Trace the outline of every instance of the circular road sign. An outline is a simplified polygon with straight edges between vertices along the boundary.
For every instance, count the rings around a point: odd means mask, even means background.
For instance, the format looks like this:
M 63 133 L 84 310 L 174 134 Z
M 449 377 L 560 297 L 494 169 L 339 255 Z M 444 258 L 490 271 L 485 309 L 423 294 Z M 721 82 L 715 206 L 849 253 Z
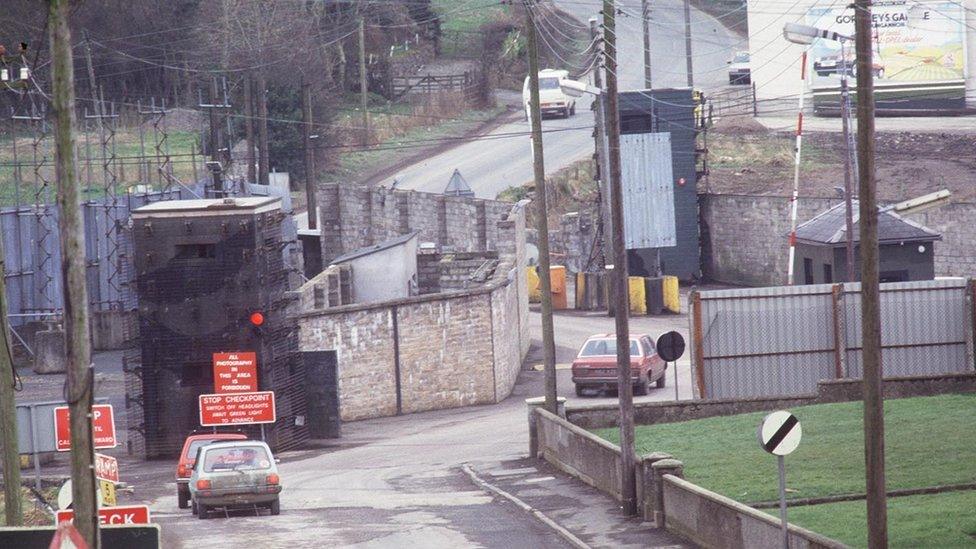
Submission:
M 802 435 L 802 429 L 799 421 L 793 414 L 787 411 L 777 411 L 766 415 L 759 428 L 758 437 L 760 445 L 765 451 L 778 456 L 784 456 L 793 452 L 799 445 Z
M 72 496 L 72 480 L 68 478 L 59 490 L 57 497 L 58 510 L 66 510 L 71 509 L 73 505 Z M 103 503 L 102 493 L 100 489 L 96 489 L 96 500 L 99 507 L 102 507 Z
M 670 331 L 660 336 L 656 343 L 656 349 L 659 356 L 666 362 L 672 362 L 677 360 L 683 355 L 685 348 L 685 342 L 681 334 L 675 331 Z

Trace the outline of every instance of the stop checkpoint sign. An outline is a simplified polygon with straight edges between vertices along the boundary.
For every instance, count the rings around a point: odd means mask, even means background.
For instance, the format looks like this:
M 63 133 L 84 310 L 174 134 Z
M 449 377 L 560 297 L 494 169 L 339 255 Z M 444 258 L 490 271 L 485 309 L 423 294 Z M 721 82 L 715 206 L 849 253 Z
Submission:
M 201 426 L 214 426 L 240 424 L 251 424 L 272 423 L 276 422 L 275 394 L 271 391 L 264 391 L 236 394 L 204 394 L 199 396 L 199 417 Z
M 144 505 L 134 505 L 132 506 L 127 506 L 100 508 L 98 511 L 99 517 L 99 523 L 104 526 L 111 525 L 149 524 L 150 520 L 150 514 L 148 506 Z M 73 510 L 61 510 L 56 512 L 56 524 L 73 521 L 74 515 Z
M 787 411 L 777 411 L 767 415 L 759 427 L 758 437 L 760 445 L 766 452 L 779 456 L 784 456 L 793 452 L 799 445 L 802 435 L 802 428 L 797 418 L 791 413 Z
M 100 405 L 92 405 L 92 420 L 94 444 L 95 449 L 113 448 L 117 446 L 116 432 L 112 405 Z M 70 407 L 58 407 L 54 409 L 55 445 L 57 451 L 70 451 L 71 447 L 70 434 Z

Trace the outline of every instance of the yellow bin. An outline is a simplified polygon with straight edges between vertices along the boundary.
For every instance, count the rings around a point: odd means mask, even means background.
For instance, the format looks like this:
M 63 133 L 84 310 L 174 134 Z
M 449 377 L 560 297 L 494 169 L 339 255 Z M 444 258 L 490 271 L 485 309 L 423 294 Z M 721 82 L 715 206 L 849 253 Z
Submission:
M 663 300 L 665 309 L 673 313 L 680 313 L 680 298 L 678 278 L 675 276 L 663 276 Z
M 566 282 L 566 270 L 565 266 L 550 266 L 550 277 L 552 297 L 552 306 L 554 310 L 568 309 L 568 300 Z
M 526 267 L 526 274 L 528 286 L 529 303 L 539 303 L 541 300 L 541 289 L 539 277 L 534 266 Z
M 630 276 L 628 280 L 629 308 L 632 314 L 638 314 L 647 315 L 646 291 L 644 277 L 636 277 Z

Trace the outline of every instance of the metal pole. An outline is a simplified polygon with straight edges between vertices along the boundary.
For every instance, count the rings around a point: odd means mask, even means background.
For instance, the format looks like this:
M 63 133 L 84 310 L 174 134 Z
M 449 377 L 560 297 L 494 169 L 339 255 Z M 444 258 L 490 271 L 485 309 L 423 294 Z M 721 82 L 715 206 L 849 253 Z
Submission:
M 250 183 L 257 183 L 256 172 L 254 121 L 254 113 L 252 91 L 252 79 L 249 74 L 244 77 L 243 85 L 245 128 L 245 138 L 246 144 L 245 161 L 247 165 L 247 181 Z
M 650 0 L 642 0 L 641 2 L 643 45 L 644 75 L 644 87 L 648 90 L 652 88 L 651 58 L 650 47 L 649 25 L 650 9 Z M 688 62 L 690 63 L 690 57 Z
M 613 282 L 617 352 L 618 388 L 620 415 L 620 442 L 622 457 L 621 496 L 623 512 L 628 515 L 636 515 L 636 487 L 635 482 L 636 456 L 634 446 L 633 404 L 628 317 L 627 261 L 623 231 L 623 217 L 621 179 L 620 144 L 617 85 L 615 10 L 613 0 L 603 0 L 606 79 L 608 144 L 610 172 L 609 177 L 612 219 L 614 228 L 613 235 Z
M 49 28 L 52 65 L 52 102 L 55 114 L 55 143 L 57 198 L 61 251 L 66 357 L 66 395 L 70 410 L 72 501 L 75 513 L 74 524 L 89 547 L 95 549 L 100 546 L 94 472 L 94 456 L 92 427 L 93 375 L 91 356 L 86 272 L 84 223 L 79 203 L 79 193 L 76 169 L 74 128 L 75 122 L 75 103 L 70 29 L 68 23 L 69 0 L 49 0 Z
M 545 392 L 545 409 L 554 414 L 558 413 L 555 361 L 554 328 L 553 323 L 548 226 L 547 189 L 545 174 L 541 120 L 536 29 L 529 0 L 524 0 L 525 11 L 530 85 L 530 117 L 532 136 L 535 193 L 538 206 L 537 213 L 537 221 L 539 260 L 539 273 L 541 293 L 541 306 Z
M 362 141 L 363 146 L 368 145 L 370 132 L 369 131 L 368 95 L 368 90 L 365 57 L 364 19 L 361 17 L 359 21 L 359 28 L 358 32 L 359 40 L 359 62 L 361 102 L 363 130 Z
M 785 473 L 785 460 L 783 455 L 777 455 L 779 474 L 779 501 L 783 548 L 789 549 L 789 535 L 787 517 L 786 492 Z
M 33 454 L 33 462 L 35 474 L 35 486 L 36 490 L 40 491 L 42 487 L 41 484 L 41 467 L 38 448 L 39 446 L 39 442 L 37 436 L 37 427 L 36 406 L 30 404 L 29 408 L 31 431 L 31 438 Z
M 0 238 L 0 435 L 2 435 L 5 518 L 7 526 L 23 526 L 22 504 L 20 491 L 21 481 L 15 397 L 16 374 L 13 363 L 9 335 L 5 283 L 5 259 L 2 238 Z
M 256 81 L 257 86 L 258 130 L 258 182 L 263 185 L 269 185 L 270 163 L 268 121 L 267 94 L 267 80 L 263 70 L 258 69 L 258 75 Z
M 883 396 L 878 243 L 878 215 L 876 203 L 873 69 L 871 0 L 855 0 L 855 23 L 857 78 L 857 113 L 860 251 L 862 318 L 862 352 L 864 415 L 864 430 L 868 534 L 868 546 L 872 549 L 887 548 L 887 523 L 885 481 Z
M 605 102 L 602 93 L 597 95 L 593 104 L 595 125 L 595 147 L 599 177 L 601 202 L 600 206 L 603 229 L 604 253 L 604 258 L 606 262 L 612 261 L 612 236 L 613 227 L 611 219 L 609 203 L 609 171 L 607 165 L 606 118 Z M 598 19 L 592 16 L 589 20 L 591 41 L 596 41 L 600 36 Z M 597 64 L 593 71 L 594 86 L 602 91 L 603 81 L 601 67 Z M 597 55 L 602 55 L 602 42 L 597 53 Z
M 305 130 L 304 140 L 305 154 L 305 184 L 308 224 L 308 229 L 317 230 L 317 209 L 316 190 L 314 178 L 314 151 L 312 147 L 312 121 L 311 86 L 307 81 L 303 81 L 302 87 L 303 119 Z
M 790 202 L 790 210 L 791 229 L 789 235 L 789 247 L 787 271 L 787 285 L 794 285 L 794 268 L 796 237 L 798 193 L 802 144 L 802 135 L 804 100 L 806 88 L 805 84 L 806 76 L 806 61 L 807 53 L 805 49 L 801 57 L 801 81 L 798 103 L 798 109 L 795 148 L 795 160 L 793 186 Z
M 685 31 L 686 68 L 687 80 L 687 86 L 690 88 L 694 88 L 692 52 L 692 40 L 690 16 L 690 0 L 684 0 L 683 4 L 683 8 Z
M 841 106 L 842 126 L 845 143 L 845 155 L 844 162 L 845 174 L 844 181 L 845 185 L 846 249 L 846 259 L 847 263 L 846 276 L 847 283 L 856 281 L 854 260 L 855 261 L 853 238 L 852 173 L 856 173 L 855 161 L 851 161 L 855 150 L 850 129 L 849 119 L 851 111 L 845 43 L 841 40 L 842 77 L 841 82 Z
M 679 398 L 678 382 L 677 361 L 673 361 L 674 371 L 674 377 L 675 401 L 678 402 Z

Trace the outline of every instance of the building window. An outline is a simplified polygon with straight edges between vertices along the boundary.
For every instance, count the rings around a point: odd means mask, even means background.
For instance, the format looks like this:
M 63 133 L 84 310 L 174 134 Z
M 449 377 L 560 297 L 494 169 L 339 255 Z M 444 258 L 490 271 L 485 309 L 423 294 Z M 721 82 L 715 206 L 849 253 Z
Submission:
M 803 258 L 804 272 L 804 284 L 814 284 L 813 265 L 811 258 Z
M 833 283 L 832 272 L 832 266 L 829 264 L 823 264 L 823 269 L 824 283 Z

